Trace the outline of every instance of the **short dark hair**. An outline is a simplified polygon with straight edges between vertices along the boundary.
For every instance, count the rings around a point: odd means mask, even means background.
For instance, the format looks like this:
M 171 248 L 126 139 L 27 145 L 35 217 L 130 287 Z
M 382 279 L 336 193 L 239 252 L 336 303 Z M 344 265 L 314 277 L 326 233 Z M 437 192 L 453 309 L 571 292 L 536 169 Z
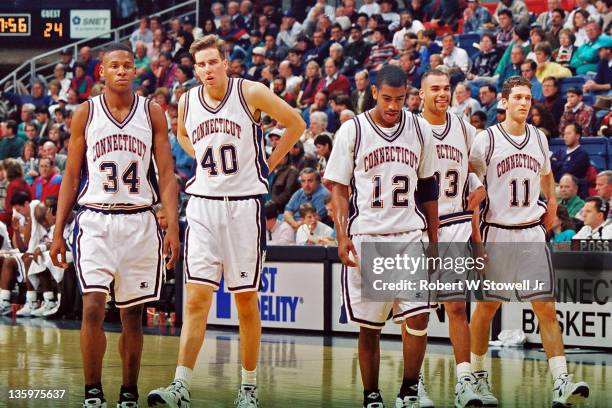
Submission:
M 12 120 L 8 120 L 6 123 L 6 127 L 7 129 L 11 129 L 13 134 L 17 134 L 18 128 L 16 121 Z
M 481 112 L 480 110 L 473 113 L 472 112 L 472 116 L 476 116 L 484 122 L 486 122 L 486 115 L 482 110 Z
M 124 44 L 123 43 L 113 42 L 106 46 L 103 50 L 104 54 L 106 54 L 115 51 L 123 51 L 127 52 L 133 57 L 135 57 L 134 53 L 131 48 Z
M 531 59 L 527 59 L 529 60 L 525 60 L 521 65 L 529 65 L 530 69 L 534 71 L 536 71 L 537 67 L 537 63 L 533 60 Z
M 399 66 L 393 65 L 386 65 L 378 72 L 376 85 L 379 90 L 385 84 L 395 88 L 400 87 L 405 87 L 406 83 L 407 77 L 405 73 Z
M 583 92 L 581 89 L 576 87 L 572 87 L 567 90 L 566 93 L 571 93 L 579 96 L 583 96 Z
M 160 57 L 164 56 L 163 57 L 166 59 L 170 61 L 172 61 L 173 60 L 172 55 L 170 52 L 166 51 L 159 54 Z
M 575 133 L 581 136 L 583 135 L 583 130 L 581 125 L 575 122 L 571 123 L 566 124 L 566 128 L 572 126 L 574 127 Z
M 522 41 L 526 41 L 529 39 L 530 35 L 530 30 L 528 26 L 526 25 L 520 25 L 514 28 L 514 32 Z
M 545 42 L 538 43 L 535 47 L 535 52 L 542 52 L 548 56 L 550 56 L 552 53 L 552 48 L 550 44 L 548 42 L 544 41 Z
M 299 212 L 302 217 L 305 217 L 307 214 L 312 213 L 317 214 L 317 212 L 315 208 L 311 203 L 307 202 L 305 202 L 299 206 Z
M 446 72 L 443 71 L 439 69 L 430 69 L 423 74 L 421 79 L 421 83 L 424 83 L 426 78 L 430 77 L 431 76 L 444 76 L 450 79 L 450 75 Z
M 264 211 L 266 220 L 276 218 L 278 215 L 278 209 L 277 204 L 271 201 L 268 201 L 264 206 Z
M 513 18 L 513 14 L 511 10 L 507 9 L 504 9 L 498 12 L 498 16 L 502 15 L 506 15 L 507 16 L 512 20 Z
M 332 145 L 333 147 L 333 142 L 330 136 L 326 134 L 319 134 L 314 140 L 314 145 L 328 145 L 331 151 Z
M 609 210 L 609 205 L 608 201 L 598 196 L 590 196 L 592 197 L 588 197 L 585 201 L 585 204 L 589 202 L 593 202 L 595 205 L 596 210 L 601 213 L 604 214 L 604 218 L 607 217 Z
M 559 82 L 555 77 L 549 76 L 547 77 L 546 77 L 542 80 L 542 84 L 547 81 L 552 81 L 555 88 L 558 88 L 559 86 Z
M 497 93 L 497 90 L 495 86 L 491 84 L 482 84 L 479 89 L 485 88 L 489 89 L 487 90 L 494 93 Z
M 508 99 L 512 89 L 519 86 L 527 86 L 531 91 L 532 87 L 531 81 L 523 77 L 519 76 L 512 76 L 505 81 L 502 88 L 502 98 Z
M 496 46 L 497 42 L 496 36 L 491 33 L 484 33 L 483 35 L 482 33 L 481 39 L 485 37 L 490 39 L 493 45 Z
M 177 68 L 177 69 L 182 71 L 187 77 L 188 79 L 192 79 L 194 76 L 192 68 L 186 65 L 179 65 Z
M 552 13 L 556 13 L 555 12 L 560 14 L 563 19 L 565 18 L 565 11 L 561 8 L 556 8 L 552 10 Z
M 31 197 L 29 193 L 24 191 L 16 191 L 12 196 L 10 202 L 11 206 L 15 206 L 18 205 L 22 206 L 29 202 L 31 202 Z
M 423 35 L 426 37 L 427 37 L 432 41 L 434 41 L 436 37 L 436 33 L 435 30 L 431 29 L 427 29 L 423 31 Z

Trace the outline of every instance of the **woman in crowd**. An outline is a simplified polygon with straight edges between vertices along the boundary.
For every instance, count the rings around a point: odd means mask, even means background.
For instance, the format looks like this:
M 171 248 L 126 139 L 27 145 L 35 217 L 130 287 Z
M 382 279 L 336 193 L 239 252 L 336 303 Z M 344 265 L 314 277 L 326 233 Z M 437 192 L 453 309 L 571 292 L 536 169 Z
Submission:
M 573 29 L 576 39 L 574 43 L 575 47 L 577 48 L 589 41 L 588 37 L 586 33 L 586 25 L 589 19 L 589 14 L 586 10 L 582 9 L 578 9 L 574 14 L 573 23 Z
M 38 175 L 38 160 L 36 156 L 37 150 L 35 144 L 31 141 L 27 141 L 23 146 L 21 156 L 17 160 L 21 166 L 23 171 L 25 181 L 30 185 L 32 184 L 34 180 Z
M 554 243 L 571 242 L 572 237 L 576 234 L 574 221 L 570 217 L 567 209 L 562 205 L 558 205 L 555 220 L 551 232 L 551 241 Z
M 548 139 L 553 138 L 558 136 L 558 130 L 551 112 L 542 104 L 537 103 L 532 106 L 531 112 L 531 124 L 537 127 L 544 132 Z
M 575 52 L 576 48 L 574 44 L 576 40 L 574 33 L 568 29 L 561 29 L 559 33 L 559 39 L 560 47 L 554 51 L 551 57 L 552 61 L 560 64 L 566 67 L 568 67 L 574 52 Z
M 314 97 L 321 84 L 322 79 L 321 76 L 321 72 L 319 64 L 315 61 L 311 61 L 307 64 L 305 74 L 306 78 L 302 83 L 301 90 L 297 99 L 298 106 L 302 109 L 310 106 L 314 101 Z

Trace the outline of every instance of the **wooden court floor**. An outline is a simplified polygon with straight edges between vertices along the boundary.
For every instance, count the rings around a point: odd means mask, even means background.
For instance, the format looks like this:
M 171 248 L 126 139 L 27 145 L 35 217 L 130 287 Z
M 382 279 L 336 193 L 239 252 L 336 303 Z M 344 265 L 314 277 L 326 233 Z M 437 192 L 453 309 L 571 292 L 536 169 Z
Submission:
M 356 351 L 356 338 L 264 333 L 262 341 L 258 379 L 261 407 L 360 407 L 362 395 Z M 78 322 L 68 323 L 73 328 L 58 328 L 56 323 L 39 319 L 0 320 L 0 407 L 79 407 L 82 401 L 82 365 L 80 359 Z M 493 390 L 503 407 L 550 407 L 552 383 L 544 353 L 535 349 L 497 349 L 489 361 Z M 195 370 L 192 397 L 192 407 L 231 407 L 236 394 L 240 371 L 238 333 L 230 330 L 210 330 Z M 145 407 L 147 390 L 169 383 L 174 373 L 179 338 L 173 330 L 165 329 L 167 335 L 149 334 L 145 336 L 143 361 L 139 383 L 141 406 Z M 590 383 L 592 394 L 587 407 L 612 407 L 612 356 L 606 352 L 584 350 L 568 356 L 570 370 L 579 378 Z M 438 407 L 452 407 L 454 387 L 454 363 L 450 345 L 435 343 L 429 345 L 424 367 L 429 392 Z M 394 339 L 384 339 L 381 352 L 381 389 L 387 406 L 391 406 L 400 384 L 402 367 L 401 343 Z M 109 406 L 113 408 L 120 384 L 121 367 L 116 345 L 118 334 L 111 332 L 107 334 L 108 344 L 103 376 L 103 383 Z M 8 398 L 11 390 L 61 389 L 66 391 L 63 400 L 20 400 Z

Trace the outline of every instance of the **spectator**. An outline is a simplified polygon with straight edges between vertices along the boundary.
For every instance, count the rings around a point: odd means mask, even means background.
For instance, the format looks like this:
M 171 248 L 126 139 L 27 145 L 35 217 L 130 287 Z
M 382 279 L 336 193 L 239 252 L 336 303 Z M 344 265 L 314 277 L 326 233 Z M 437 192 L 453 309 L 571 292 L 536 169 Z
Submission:
M 531 81 L 532 87 L 532 97 L 534 101 L 543 101 L 542 86 L 536 77 L 537 63 L 532 60 L 526 60 L 521 66 L 521 75 L 527 79 Z
M 422 101 L 420 96 L 419 89 L 413 88 L 408 91 L 408 96 L 406 104 L 409 111 L 415 114 L 420 114 L 421 112 Z
M 486 114 L 482 111 L 475 111 L 470 117 L 470 124 L 476 128 L 476 130 L 481 131 L 485 129 L 486 125 Z
M 579 124 L 586 135 L 590 135 L 592 119 L 594 114 L 593 108 L 583 103 L 583 94 L 581 89 L 572 88 L 567 91 L 567 102 L 564 107 L 564 111 L 560 119 L 559 128 L 560 133 L 562 133 L 568 124 L 575 123 Z
M 42 157 L 49 157 L 55 164 L 61 173 L 63 174 L 66 164 L 66 155 L 58 154 L 58 149 L 54 142 L 48 141 L 43 144 L 42 149 Z
M 86 101 L 90 97 L 90 93 L 92 88 L 94 84 L 94 80 L 90 76 L 86 75 L 86 65 L 80 61 L 75 64 L 75 72 L 74 77 L 71 82 L 71 89 L 77 93 L 78 97 L 79 103 Z
M 338 73 L 338 66 L 336 61 L 331 58 L 326 58 L 324 67 L 326 75 L 323 84 L 322 89 L 324 89 L 331 95 L 339 94 L 350 95 L 350 83 L 347 77 L 343 75 Z
M 417 43 L 420 48 L 419 50 L 420 56 L 421 65 L 419 71 L 423 73 L 430 68 L 429 62 L 432 55 L 437 54 L 441 52 L 441 48 L 435 40 L 436 38 L 436 34 L 434 30 L 428 30 L 420 31 L 417 35 Z
M 597 68 L 597 73 L 594 79 L 587 80 L 582 89 L 586 92 L 604 93 L 609 92 L 612 88 L 612 37 L 606 36 L 599 42 L 598 46 L 600 47 L 598 51 L 599 61 Z
M 52 126 L 48 109 L 44 107 L 40 106 L 36 108 L 35 113 L 36 122 L 38 123 L 38 136 L 41 138 L 45 138 L 49 136 L 49 132 Z
M 482 81 L 493 76 L 498 63 L 500 59 L 496 46 L 496 39 L 494 35 L 489 33 L 485 33 L 481 36 L 480 43 L 480 51 L 476 56 L 469 74 L 467 75 L 467 79 L 471 81 L 473 80 Z
M 570 67 L 575 71 L 576 75 L 583 75 L 590 71 L 597 71 L 598 55 L 598 51 L 602 43 L 607 43 L 609 36 L 605 35 L 601 35 L 601 29 L 597 22 L 592 21 L 587 23 L 585 29 L 588 41 L 579 47 L 574 54 L 570 63 Z
M 6 174 L 6 169 L 4 165 L 4 161 L 0 160 L 0 213 L 5 212 L 5 207 L 7 191 L 8 182 Z M 3 225 L 6 229 L 6 225 L 0 221 L 0 225 Z
M 560 0 L 547 0 L 547 10 L 549 11 L 542 12 L 537 16 L 536 23 L 537 25 L 546 31 L 550 30 L 553 25 L 554 15 L 554 11 L 560 7 Z
M 595 188 L 597 195 L 608 201 L 612 206 L 612 170 L 606 170 L 597 174 Z
M 0 131 L 2 135 L 2 139 L 0 142 L 0 160 L 3 160 L 7 158 L 16 158 L 20 157 L 23 144 L 26 142 L 16 135 L 17 130 L 17 126 L 16 122 L 12 120 L 7 120 L 9 121 L 1 123 Z
M 295 243 L 295 232 L 291 226 L 285 221 L 280 221 L 277 219 L 278 213 L 278 206 L 272 202 L 267 202 L 264 208 L 266 220 L 267 245 L 276 246 L 287 245 L 291 245 Z
M 294 193 L 299 189 L 299 170 L 289 162 L 289 157 L 285 156 L 274 171 L 270 175 L 269 179 L 270 191 L 270 202 L 272 202 L 278 207 L 276 208 L 284 209 Z M 274 132 L 283 133 L 276 130 L 272 130 Z
M 345 109 L 340 112 L 340 116 L 339 119 L 340 125 L 356 116 L 354 111 L 347 109 Z
M 582 135 L 582 129 L 579 125 L 574 123 L 565 127 L 563 137 L 567 148 L 565 152 L 561 151 L 554 154 L 551 158 L 551 165 L 555 179 L 558 183 L 562 174 L 570 174 L 578 178 L 584 178 L 590 163 L 588 153 L 580 146 L 580 139 Z
M 62 179 L 61 174 L 58 174 L 53 162 L 50 158 L 44 157 L 39 160 L 39 176 L 34 181 L 31 188 L 31 194 L 32 198 L 44 202 L 49 197 L 53 197 L 57 198 L 59 195 L 59 191 Z
M 323 89 L 319 89 L 315 94 L 313 104 L 306 108 L 302 112 L 302 116 L 308 126 L 310 126 L 310 117 L 313 112 L 321 111 L 325 113 L 328 119 L 332 117 L 333 113 L 329 105 L 328 104 L 329 96 L 328 92 Z M 336 129 L 331 127 L 334 125 L 328 120 L 328 125 L 327 130 L 334 133 Z
M 430 21 L 424 25 L 428 28 L 434 29 L 439 36 L 445 33 L 450 33 L 457 32 L 458 28 L 458 21 L 461 16 L 458 2 L 454 0 L 442 0 L 431 3 L 431 7 L 432 13 Z
M 69 87 L 70 89 L 71 81 L 66 76 L 66 68 L 63 64 L 59 63 L 55 65 L 53 72 L 54 77 L 60 84 L 60 90 L 59 95 L 66 97 Z
M 572 237 L 576 234 L 574 221 L 570 217 L 567 209 L 562 205 L 558 205 L 555 220 L 552 227 L 552 242 L 555 243 L 571 242 Z
M 322 222 L 320 222 L 318 214 L 314 207 L 311 203 L 306 202 L 300 205 L 299 210 L 303 222 L 296 231 L 296 243 L 301 245 L 305 244 L 324 245 L 331 241 L 333 242 L 333 229 Z
M 505 50 L 509 45 L 512 41 L 512 37 L 514 32 L 513 15 L 511 11 L 507 9 L 501 10 L 497 17 L 498 24 L 498 28 L 495 34 L 496 36 L 496 42 L 501 52 Z
M 178 118 L 173 116 L 170 120 L 171 129 L 168 135 L 172 154 L 175 164 L 175 171 L 180 177 L 183 182 L 185 182 L 193 176 L 195 172 L 195 162 L 193 158 L 187 154 L 185 150 L 179 144 L 177 136 L 177 128 Z
M 440 54 L 433 54 L 430 56 L 429 63 L 430 69 L 436 69 L 439 67 L 443 67 L 444 64 L 442 55 Z M 445 67 L 444 69 L 449 69 Z
M 74 68 L 74 66 L 76 62 L 74 58 L 71 50 L 67 48 L 64 48 L 60 53 L 61 63 L 65 68 L 66 78 L 68 79 L 72 79 Z
M 573 26 L 572 31 L 574 32 L 576 40 L 575 39 L 574 46 L 579 47 L 588 41 L 588 37 L 585 30 L 586 25 L 589 20 L 589 13 L 584 10 L 577 10 L 573 17 Z
M 36 144 L 38 144 L 40 140 L 38 132 L 38 127 L 35 121 L 30 121 L 25 124 L 25 141 L 30 141 Z M 24 139 L 18 136 L 18 138 L 24 140 Z
M 552 115 L 548 109 L 544 105 L 540 103 L 534 103 L 531 110 L 531 121 L 530 123 L 539 128 L 545 134 L 548 139 L 556 137 L 559 135 L 557 125 Z
M 536 76 L 539 82 L 545 78 L 552 77 L 559 79 L 573 76 L 572 72 L 567 68 L 557 63 L 550 61 L 549 60 L 552 54 L 551 45 L 544 41 L 536 46 L 535 50 L 537 65 Z
M 296 231 L 304 222 L 299 211 L 300 206 L 307 202 L 311 203 L 320 217 L 320 219 L 324 219 L 326 215 L 326 210 L 324 204 L 325 198 L 330 194 L 328 190 L 321 185 L 321 179 L 319 174 L 312 168 L 304 168 L 300 173 L 300 178 L 301 188 L 295 192 L 285 208 L 284 218 Z
M 202 37 L 203 36 L 203 32 L 201 28 L 195 26 L 194 17 L 190 15 L 186 15 L 181 18 L 181 25 L 182 31 L 183 31 L 192 35 L 194 41 Z M 247 34 L 243 30 L 242 34 Z
M 322 65 L 324 61 L 329 55 L 329 48 L 332 43 L 325 39 L 325 33 L 322 31 L 315 31 L 312 38 L 314 47 L 312 47 L 305 53 L 304 57 L 304 61 L 307 62 L 314 60 L 320 65 Z
M 386 37 L 388 32 L 386 26 L 379 26 L 374 31 L 373 35 L 374 43 L 368 57 L 365 62 L 365 68 L 369 70 L 377 71 L 385 64 L 389 62 L 397 53 L 396 49 L 391 43 L 387 42 Z
M 272 89 L 275 94 L 282 99 L 283 99 L 289 104 L 294 107 L 296 106 L 297 95 L 286 88 L 286 82 L 285 78 L 281 76 L 282 77 L 275 77 L 273 81 L 273 85 Z
M 450 112 L 469 120 L 472 113 L 481 110 L 481 107 L 478 101 L 471 97 L 469 89 L 465 82 L 461 82 L 456 85 L 453 95 L 453 104 L 451 108 L 450 107 Z
M 359 8 L 358 12 L 360 13 L 364 13 L 369 17 L 375 14 L 380 14 L 380 7 L 378 3 L 373 0 L 363 0 L 363 5 Z
M 175 80 L 177 65 L 173 63 L 172 54 L 169 52 L 162 52 L 159 57 L 159 67 L 154 73 L 157 80 L 157 88 L 163 87 L 171 90 L 173 84 Z
M 132 46 L 133 51 L 137 50 L 136 49 L 137 42 L 142 42 L 148 46 L 153 43 L 153 32 L 149 28 L 150 20 L 148 16 L 141 17 L 139 27 L 131 34 L 130 38 L 130 42 Z
M 608 0 L 596 0 L 595 6 L 602 19 L 602 32 L 608 35 L 612 35 L 612 1 Z
M 100 61 L 92 56 L 92 51 L 90 47 L 84 45 L 79 51 L 79 61 L 84 65 L 85 75 L 90 77 L 94 81 L 98 81 L 100 78 L 99 68 L 100 66 Z M 76 63 L 75 66 L 76 69 Z
M 451 73 L 454 68 L 458 68 L 464 76 L 467 74 L 469 66 L 469 58 L 467 52 L 463 49 L 456 46 L 453 34 L 448 33 L 442 39 L 442 53 L 444 64 L 451 69 Z
M 189 49 L 191 45 L 194 41 L 193 35 L 191 33 L 184 31 L 179 31 L 176 38 L 176 47 L 178 48 L 174 53 L 174 59 L 178 65 L 180 64 L 180 60 L 182 56 L 189 55 Z
M 574 22 L 574 15 L 579 12 L 585 12 L 587 15 L 587 20 L 589 16 L 596 20 L 600 17 L 596 8 L 596 7 L 590 4 L 590 0 L 576 0 L 576 6 L 569 14 L 565 23 L 564 28 L 572 29 Z
M 22 105 L 21 104 L 20 117 L 21 122 L 18 125 L 17 132 L 17 136 L 22 139 L 27 139 L 26 130 L 26 125 L 31 122 L 32 122 L 34 118 L 34 114 L 36 107 L 33 103 L 26 103 Z
M 559 48 L 560 45 L 561 35 L 564 30 L 563 26 L 565 18 L 565 13 L 563 9 L 559 8 L 550 9 L 548 10 L 552 10 L 552 15 L 550 23 L 550 26 L 542 27 L 546 32 L 546 41 L 550 44 L 553 49 Z M 567 33 L 568 32 L 573 34 L 570 29 L 565 29 Z M 573 44 L 574 40 L 570 42 Z M 557 0 L 551 0 L 554 1 L 559 1 Z
M 482 106 L 482 110 L 486 115 L 487 119 L 486 123 L 486 127 L 490 127 L 496 124 L 496 120 L 497 106 L 498 102 L 496 98 L 496 88 L 492 85 L 488 84 L 480 87 L 479 93 L 480 101 Z
M 0 96 L 9 101 L 11 104 L 19 106 L 26 104 L 31 104 L 36 107 L 40 106 L 49 107 L 53 102 L 50 96 L 45 94 L 44 84 L 39 80 L 34 80 L 31 87 L 31 94 L 19 94 L 12 92 L 0 92 Z
M 559 88 L 557 79 L 552 77 L 547 77 L 542 80 L 542 91 L 544 98 L 543 103 L 546 108 L 551 112 L 556 124 L 560 119 L 564 110 L 565 101 L 561 94 L 558 92 Z M 562 131 L 559 133 L 563 134 Z
M 463 16 L 464 23 L 463 26 L 463 32 L 466 33 L 477 32 L 484 29 L 484 26 L 490 24 L 492 21 L 492 17 L 488 9 L 479 4 L 479 0 L 467 0 L 467 6 L 464 11 Z
M 317 135 L 314 141 L 316 151 L 316 155 L 318 160 L 316 170 L 322 177 L 325 171 L 326 164 L 331 154 L 333 144 L 332 139 L 330 135 L 325 133 Z
M 252 55 L 252 63 L 250 67 L 247 72 L 248 78 L 254 81 L 259 81 L 261 78 L 261 72 L 264 66 L 265 47 L 257 47 L 253 48 Z
M 361 70 L 355 76 L 355 89 L 351 95 L 351 103 L 357 114 L 359 114 L 374 107 L 375 103 L 372 95 L 370 82 L 369 81 L 369 75 L 367 70 Z
M 497 75 L 502 74 L 507 66 L 512 60 L 511 55 L 517 45 L 522 48 L 523 59 L 531 51 L 531 47 L 529 42 L 530 32 L 529 28 L 525 26 L 518 26 L 514 28 L 512 35 L 512 41 L 508 47 L 505 50 L 501 58 L 498 66 L 495 72 Z M 520 70 L 520 65 L 523 61 L 522 59 L 518 65 Z
M 502 90 L 503 84 L 506 80 L 512 76 L 521 76 L 521 67 L 525 60 L 525 51 L 523 46 L 519 45 L 514 45 L 511 47 L 510 58 L 510 64 L 506 65 L 499 75 L 495 74 L 498 79 L 498 88 Z
M 398 13 L 394 11 L 396 5 L 395 0 L 379 0 L 380 8 L 380 15 L 384 21 L 389 31 L 394 31 L 399 28 L 400 24 L 400 17 Z
M 304 149 L 306 157 L 311 158 L 316 158 L 316 149 L 314 143 L 314 139 L 318 136 L 322 134 L 330 134 L 325 131 L 328 126 L 329 117 L 323 112 L 317 111 L 318 112 L 313 112 L 310 118 L 310 123 L 309 128 L 305 130 L 304 134 L 302 135 L 300 139 L 304 144 Z
M 405 49 L 404 44 L 404 39 L 406 34 L 411 33 L 415 35 L 420 31 L 425 29 L 421 21 L 417 20 L 413 20 L 411 13 L 407 10 L 403 10 L 400 14 L 400 23 L 402 28 L 394 33 L 392 42 L 394 46 L 398 51 L 402 51 Z
M 306 69 L 305 80 L 302 81 L 300 93 L 298 97 L 298 105 L 303 109 L 308 107 L 313 104 L 316 91 L 322 88 L 322 83 L 323 79 L 321 77 L 320 66 L 316 61 L 312 60 L 307 64 Z
M 299 77 L 303 77 L 305 69 L 304 65 L 302 63 L 302 59 L 303 51 L 300 49 L 295 47 L 288 50 L 287 59 L 289 60 L 290 64 L 293 74 Z
M 520 0 L 501 0 L 498 5 L 494 14 L 494 18 L 499 22 L 498 16 L 501 11 L 507 9 L 512 12 L 513 20 L 514 24 L 519 25 L 528 25 L 530 17 L 529 12 L 526 5 L 524 1 Z
M 5 206 L 5 211 L 0 214 L 0 220 L 10 227 L 10 223 L 12 219 L 13 212 L 11 203 L 14 195 L 20 191 L 26 193 L 29 198 L 30 194 L 30 187 L 23 178 L 23 171 L 21 166 L 17 160 L 9 159 L 4 162 L 6 170 L 6 175 L 8 182 L 6 193 Z
M 559 204 L 566 207 L 571 218 L 575 217 L 580 211 L 585 203 L 578 195 L 579 181 L 574 175 L 567 173 L 562 176 L 559 182 L 560 200 Z
M 559 34 L 559 44 L 558 49 L 555 50 L 552 55 L 551 60 L 565 67 L 569 67 L 570 62 L 576 49 L 574 43 L 575 41 L 575 37 L 572 31 L 567 29 L 562 29 Z
M 573 240 L 589 240 L 602 239 L 607 240 L 612 239 L 612 224 L 608 215 L 610 207 L 607 201 L 599 197 L 590 197 L 586 199 L 583 212 L 584 218 L 584 225 L 573 238 Z
M 25 179 L 28 185 L 32 185 L 35 178 L 39 176 L 38 169 L 38 160 L 36 156 L 37 151 L 36 146 L 32 141 L 28 141 L 23 145 L 21 157 L 17 159 L 22 168 Z M 4 205 L 4 201 L 0 197 L 0 204 Z

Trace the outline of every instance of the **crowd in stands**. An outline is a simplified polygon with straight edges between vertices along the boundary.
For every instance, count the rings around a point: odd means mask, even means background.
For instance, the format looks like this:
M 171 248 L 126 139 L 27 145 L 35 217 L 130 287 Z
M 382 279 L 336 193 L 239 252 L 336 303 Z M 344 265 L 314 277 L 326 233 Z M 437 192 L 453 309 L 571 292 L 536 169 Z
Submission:
M 499 104 L 501 85 L 509 76 L 521 75 L 532 81 L 534 98 L 529 122 L 540 128 L 557 148 L 551 160 L 562 204 L 551 240 L 568 240 L 574 235 L 612 238 L 607 210 L 612 199 L 612 145 L 607 139 L 612 133 L 612 0 L 547 0 L 547 10 L 535 15 L 522 0 L 505 0 L 483 4 L 476 0 L 364 0 L 359 5 L 353 0 L 343 0 L 331 5 L 324 0 L 297 2 L 284 11 L 279 1 L 214 1 L 208 15 L 196 22 L 192 15 L 163 22 L 157 17 L 142 17 L 128 40 L 135 54 L 135 93 L 155 100 L 166 112 L 177 177 L 183 185 L 194 173 L 195 161 L 182 150 L 176 139 L 178 100 L 187 90 L 200 84 L 194 74 L 194 61 L 188 51 L 193 40 L 214 33 L 226 41 L 229 75 L 263 83 L 299 111 L 307 124 L 307 130 L 276 170 L 270 174 L 266 210 L 268 239 L 273 243 L 335 244 L 328 187 L 322 183 L 326 162 L 334 146 L 334 133 L 343 122 L 375 106 L 370 87 L 380 68 L 388 63 L 397 65 L 408 74 L 406 109 L 418 114 L 422 103 L 418 91 L 422 74 L 433 67 L 450 73 L 453 92 L 452 112 L 465 118 L 479 130 L 503 121 L 505 113 Z M 33 79 L 28 92 L 3 91 L 0 96 L 0 218 L 7 230 L 8 244 L 15 248 L 15 234 L 23 236 L 23 223 L 17 223 L 11 209 L 27 195 L 34 209 L 57 196 L 66 160 L 72 115 L 78 104 L 102 92 L 105 86 L 98 72 L 103 54 L 84 45 L 76 55 L 65 49 L 49 77 Z M 281 124 L 264 115 L 262 122 L 268 154 L 275 147 L 284 130 Z M 582 143 L 591 138 L 599 140 L 610 153 L 597 162 Z M 182 207 L 188 198 L 182 194 Z

